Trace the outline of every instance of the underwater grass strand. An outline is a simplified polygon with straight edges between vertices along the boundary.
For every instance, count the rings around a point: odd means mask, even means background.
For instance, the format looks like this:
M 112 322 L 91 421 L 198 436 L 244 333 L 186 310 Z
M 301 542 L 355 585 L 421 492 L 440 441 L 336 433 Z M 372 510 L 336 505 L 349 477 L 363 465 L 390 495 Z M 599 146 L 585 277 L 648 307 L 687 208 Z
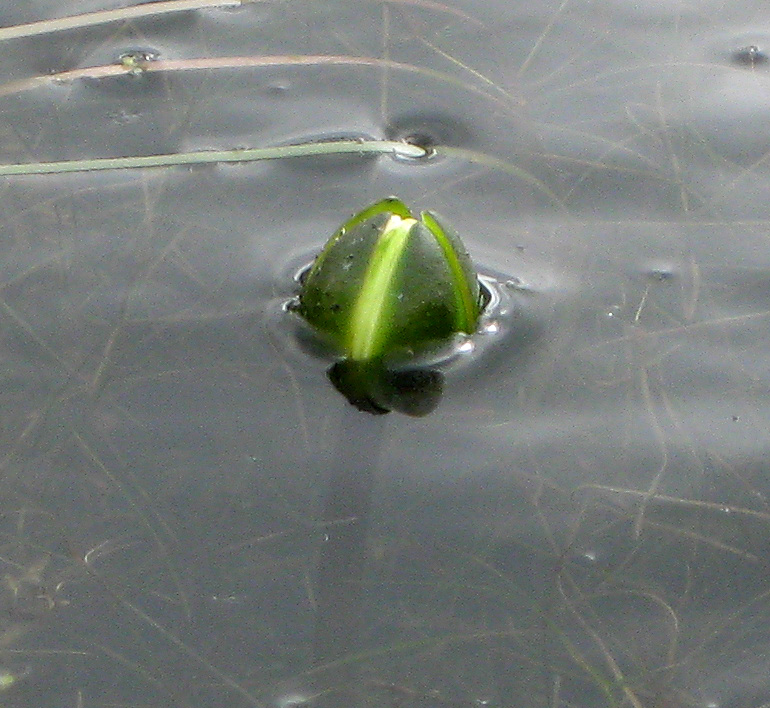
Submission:
M 424 148 L 397 141 L 371 141 L 343 140 L 339 141 L 318 142 L 259 148 L 243 148 L 221 151 L 198 151 L 155 155 L 29 163 L 23 163 L 0 165 L 0 176 L 52 174 L 121 169 L 242 162 L 322 155 L 353 154 L 390 154 L 414 158 L 424 157 Z
M 438 155 L 462 160 L 506 173 L 519 179 L 534 187 L 547 196 L 554 205 L 564 209 L 566 208 L 565 202 L 542 181 L 526 170 L 507 160 L 482 152 L 465 148 L 444 145 L 431 146 L 431 153 Z

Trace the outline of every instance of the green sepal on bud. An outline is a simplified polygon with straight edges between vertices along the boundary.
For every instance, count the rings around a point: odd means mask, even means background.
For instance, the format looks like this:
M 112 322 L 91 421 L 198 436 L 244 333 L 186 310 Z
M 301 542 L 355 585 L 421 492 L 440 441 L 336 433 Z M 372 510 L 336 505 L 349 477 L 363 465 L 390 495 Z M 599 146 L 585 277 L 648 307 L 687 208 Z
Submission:
M 331 377 L 334 383 L 354 405 L 371 412 L 386 412 L 394 407 L 389 394 L 380 395 L 391 388 L 392 373 L 387 373 L 391 364 L 409 362 L 421 354 L 447 344 L 459 333 L 471 334 L 476 330 L 482 307 L 482 295 L 478 279 L 466 250 L 458 235 L 433 212 L 423 212 L 416 218 L 398 198 L 390 197 L 371 205 L 347 221 L 333 234 L 303 279 L 297 312 L 326 339 L 344 360 L 344 376 Z M 428 411 L 410 413 L 419 416 Z

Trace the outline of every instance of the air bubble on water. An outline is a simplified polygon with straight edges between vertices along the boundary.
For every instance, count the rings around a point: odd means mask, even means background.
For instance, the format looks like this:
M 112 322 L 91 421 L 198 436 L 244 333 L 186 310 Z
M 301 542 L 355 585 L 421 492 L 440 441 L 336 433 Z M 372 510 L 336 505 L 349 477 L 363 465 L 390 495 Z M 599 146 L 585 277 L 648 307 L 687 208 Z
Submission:
M 531 284 L 519 277 L 514 277 L 507 279 L 504 283 L 505 287 L 515 292 L 531 292 L 533 288 Z
M 415 136 L 407 136 L 394 150 L 393 155 L 394 159 L 401 161 L 425 161 L 435 157 L 436 153 L 431 144 L 420 142 L 420 138 Z
M 410 148 L 412 152 L 394 153 L 394 159 L 402 161 L 408 161 L 414 164 L 425 164 L 438 157 L 436 148 L 446 145 L 465 147 L 471 142 L 472 131 L 469 127 L 451 115 L 440 112 L 427 111 L 397 115 L 385 129 L 386 139 L 403 143 L 405 148 Z
M 268 95 L 278 97 L 287 94 L 291 87 L 290 83 L 283 81 L 272 81 L 274 82 L 267 83 L 264 88 L 264 92 Z

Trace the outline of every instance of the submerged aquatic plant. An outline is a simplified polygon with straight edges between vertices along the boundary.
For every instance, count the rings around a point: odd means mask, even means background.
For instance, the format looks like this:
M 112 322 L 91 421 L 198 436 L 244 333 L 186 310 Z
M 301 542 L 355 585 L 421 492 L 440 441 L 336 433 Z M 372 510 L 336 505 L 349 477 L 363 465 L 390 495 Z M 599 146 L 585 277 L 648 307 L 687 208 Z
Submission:
M 416 217 L 400 199 L 389 197 L 369 206 L 348 220 L 333 234 L 303 279 L 297 311 L 331 345 L 342 359 L 328 372 L 333 383 L 355 406 L 372 413 L 384 413 L 394 409 L 413 415 L 424 415 L 434 408 L 441 394 L 441 373 L 420 365 L 420 356 L 450 343 L 459 333 L 472 334 L 476 329 L 483 305 L 483 296 L 477 275 L 460 237 L 436 214 L 425 211 Z

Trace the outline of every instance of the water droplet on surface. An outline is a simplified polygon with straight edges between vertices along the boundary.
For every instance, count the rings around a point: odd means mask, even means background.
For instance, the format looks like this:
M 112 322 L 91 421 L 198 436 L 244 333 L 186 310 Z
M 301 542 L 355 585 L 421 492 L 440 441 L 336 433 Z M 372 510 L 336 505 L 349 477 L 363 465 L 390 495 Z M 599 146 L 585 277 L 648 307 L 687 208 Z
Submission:
M 264 93 L 270 96 L 277 97 L 282 96 L 288 93 L 291 87 L 291 83 L 280 81 L 275 81 L 265 85 L 264 89 Z
M 641 264 L 637 272 L 641 274 L 647 281 L 658 283 L 671 282 L 680 276 L 680 269 L 675 265 L 661 259 L 654 259 Z
M 129 125 L 137 123 L 142 120 L 141 114 L 137 112 L 134 112 L 123 109 L 107 115 L 112 121 L 112 122 L 118 125 Z
M 215 594 L 211 595 L 211 601 L 218 604 L 231 605 L 239 605 L 244 604 L 245 600 L 243 596 L 233 593 L 225 593 L 223 594 Z
M 731 60 L 735 65 L 753 68 L 757 66 L 767 64 L 769 60 L 768 56 L 757 44 L 751 44 L 735 49 L 731 54 Z
M 393 153 L 393 158 L 400 161 L 424 161 L 432 159 L 436 156 L 435 150 L 417 139 L 413 140 L 407 138 L 403 140 L 403 148 L 397 148 Z
M 650 280 L 660 282 L 669 281 L 673 279 L 676 275 L 675 271 L 671 269 L 655 268 L 648 271 L 647 276 Z
M 155 61 L 159 58 L 159 52 L 151 49 L 129 49 L 119 54 L 117 58 L 117 63 L 128 69 L 129 76 L 140 76 L 144 71 L 148 63 Z
M 509 279 L 504 282 L 505 287 L 515 292 L 531 292 L 533 289 L 532 284 L 526 281 L 519 277 L 514 277 Z
M 168 90 L 164 83 L 168 78 L 161 77 L 160 73 L 147 71 L 148 65 L 158 60 L 161 55 L 160 51 L 151 47 L 130 47 L 117 48 L 103 47 L 88 58 L 88 64 L 96 66 L 103 64 L 108 65 L 116 65 L 123 68 L 126 72 L 115 76 L 89 77 L 83 79 L 83 85 L 101 92 L 122 97 L 143 96 Z

